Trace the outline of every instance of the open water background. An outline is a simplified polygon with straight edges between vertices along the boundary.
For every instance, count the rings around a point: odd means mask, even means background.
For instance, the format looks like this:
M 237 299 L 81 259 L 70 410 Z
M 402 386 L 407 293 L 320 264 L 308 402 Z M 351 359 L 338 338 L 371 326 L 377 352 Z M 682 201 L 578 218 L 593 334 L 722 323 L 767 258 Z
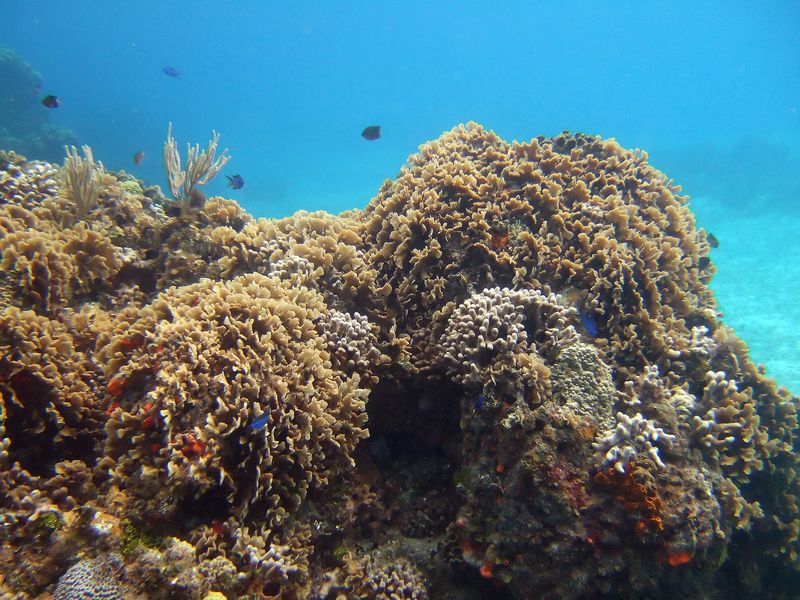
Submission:
M 21 2 L 1 0 L 0 41 L 22 55 L 44 78 L 42 93 L 62 97 L 64 105 L 49 113 L 53 121 L 73 130 L 111 170 L 125 169 L 151 183 L 163 183 L 162 146 L 170 120 L 182 150 L 187 141 L 205 144 L 214 128 L 233 157 L 224 174 L 240 173 L 247 183 L 241 191 L 226 190 L 222 176 L 206 190 L 232 197 L 257 216 L 282 217 L 300 209 L 338 211 L 365 205 L 385 178 L 393 177 L 417 146 L 462 122 L 474 120 L 509 140 L 554 135 L 565 129 L 616 138 L 623 146 L 646 149 L 652 163 L 683 186 L 700 223 L 721 240 L 712 257 L 719 270 L 713 285 L 726 320 L 750 345 L 755 359 L 783 384 L 800 394 L 800 71 L 800 5 L 796 1 L 660 2 L 430 2 L 210 0 L 98 0 Z M 381 124 L 384 137 L 371 143 L 359 137 L 364 126 Z M 179 80 L 162 74 L 165 65 L 180 71 Z M 131 156 L 144 149 L 145 161 L 136 168 Z

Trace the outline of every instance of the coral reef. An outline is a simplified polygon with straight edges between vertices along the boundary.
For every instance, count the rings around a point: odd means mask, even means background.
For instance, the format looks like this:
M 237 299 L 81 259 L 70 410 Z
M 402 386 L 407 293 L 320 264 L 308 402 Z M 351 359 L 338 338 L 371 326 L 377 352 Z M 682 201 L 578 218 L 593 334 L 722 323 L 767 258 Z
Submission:
M 0 159 L 0 598 L 122 597 L 140 599 L 302 598 L 647 598 L 797 597 L 800 538 L 797 399 L 760 373 L 736 335 L 720 322 L 708 283 L 715 269 L 704 265 L 710 247 L 675 185 L 647 163 L 647 155 L 595 137 L 568 134 L 511 144 L 471 123 L 422 146 L 393 181 L 387 181 L 366 208 L 339 215 L 301 212 L 282 220 L 254 219 L 232 201 L 176 189 L 178 202 L 122 173 L 106 173 L 87 152 L 59 167 L 3 152 Z M 181 185 L 201 180 L 182 173 Z

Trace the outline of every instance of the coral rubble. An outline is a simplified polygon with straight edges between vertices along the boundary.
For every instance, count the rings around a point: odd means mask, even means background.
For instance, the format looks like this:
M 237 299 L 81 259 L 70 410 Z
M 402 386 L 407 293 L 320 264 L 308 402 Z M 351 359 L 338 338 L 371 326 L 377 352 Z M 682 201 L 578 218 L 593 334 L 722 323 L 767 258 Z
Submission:
M 87 148 L 83 187 L 64 169 L 3 153 L 0 166 L 0 597 L 220 598 L 622 598 L 721 597 L 734 589 L 751 596 L 792 597 L 800 561 L 800 515 L 796 445 L 798 400 L 762 375 L 735 334 L 720 322 L 708 284 L 714 268 L 700 267 L 710 248 L 675 185 L 647 163 L 647 154 L 579 133 L 510 144 L 472 123 L 423 146 L 365 208 L 338 216 L 302 212 L 282 220 L 255 219 L 222 197 L 171 200 L 125 175 L 97 169 Z

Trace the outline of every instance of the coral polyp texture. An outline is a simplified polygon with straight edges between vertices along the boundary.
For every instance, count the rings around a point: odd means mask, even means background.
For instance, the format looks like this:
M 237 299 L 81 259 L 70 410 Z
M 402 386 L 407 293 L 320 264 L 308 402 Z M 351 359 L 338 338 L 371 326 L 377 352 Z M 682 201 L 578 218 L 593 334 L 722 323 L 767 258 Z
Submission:
M 797 399 L 765 377 L 734 332 L 720 321 L 710 288 L 709 244 L 674 183 L 647 163 L 647 155 L 583 133 L 509 144 L 476 124 L 468 123 L 423 146 L 365 208 L 338 215 L 302 212 L 281 220 L 255 219 L 224 198 L 171 199 L 125 174 L 82 165 L 91 186 L 75 187 L 75 154 L 63 167 L 0 154 L 0 597 L 111 598 L 636 598 L 795 597 L 800 581 Z

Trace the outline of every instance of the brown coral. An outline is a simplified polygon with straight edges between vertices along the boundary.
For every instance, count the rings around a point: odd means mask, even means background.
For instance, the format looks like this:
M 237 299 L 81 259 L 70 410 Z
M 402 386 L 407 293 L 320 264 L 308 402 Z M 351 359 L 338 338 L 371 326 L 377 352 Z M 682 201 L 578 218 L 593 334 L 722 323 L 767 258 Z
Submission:
M 219 489 L 244 516 L 251 511 L 274 525 L 298 507 L 311 487 L 324 485 L 332 475 L 351 465 L 354 445 L 366 435 L 364 407 L 367 391 L 359 386 L 359 376 L 330 370 L 327 345 L 311 321 L 325 308 L 320 295 L 306 288 L 294 288 L 277 279 L 251 273 L 220 284 L 209 281 L 166 291 L 135 321 L 125 326 L 129 335 L 141 335 L 146 342 L 133 350 L 117 338 L 104 352 L 109 356 L 108 381 L 123 382 L 110 391 L 121 405 L 108 418 L 106 456 L 115 462 L 110 472 L 121 487 L 136 479 L 141 490 L 162 488 L 159 496 L 201 495 Z M 149 505 L 154 498 L 142 498 Z
M 699 269 L 709 245 L 672 182 L 648 165 L 646 154 L 578 133 L 511 144 L 471 123 L 423 146 L 394 181 L 387 182 L 366 209 L 337 216 L 304 212 L 276 221 L 253 218 L 232 201 L 199 196 L 178 206 L 124 174 L 97 174 L 95 204 L 82 221 L 49 167 L 11 157 L 0 162 L 0 250 L 3 269 L 0 275 L 0 559 L 15 559 L 0 589 L 31 595 L 49 592 L 78 552 L 121 551 L 143 597 L 198 597 L 212 589 L 234 596 L 305 597 L 313 593 L 422 597 L 456 589 L 489 596 L 502 588 L 519 597 L 663 597 L 666 589 L 690 596 L 707 595 L 727 554 L 727 578 L 735 582 L 743 564 L 770 582 L 796 565 L 798 548 L 797 399 L 774 387 L 752 363 L 742 342 L 718 322 L 708 282 L 713 269 Z M 367 410 L 374 438 L 367 441 Z

